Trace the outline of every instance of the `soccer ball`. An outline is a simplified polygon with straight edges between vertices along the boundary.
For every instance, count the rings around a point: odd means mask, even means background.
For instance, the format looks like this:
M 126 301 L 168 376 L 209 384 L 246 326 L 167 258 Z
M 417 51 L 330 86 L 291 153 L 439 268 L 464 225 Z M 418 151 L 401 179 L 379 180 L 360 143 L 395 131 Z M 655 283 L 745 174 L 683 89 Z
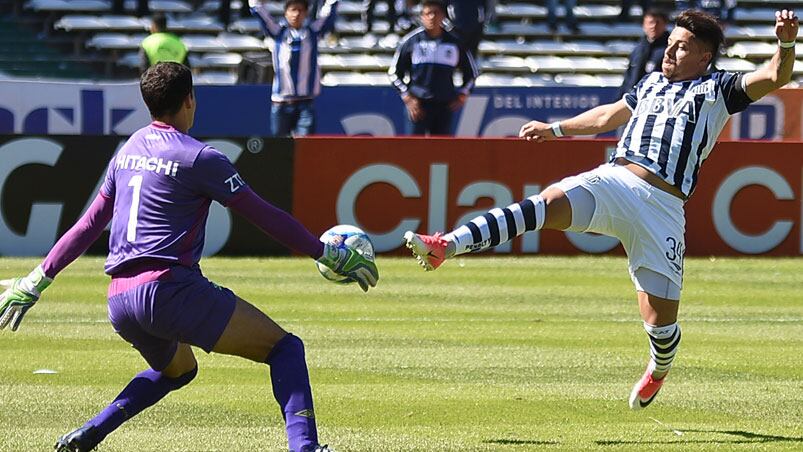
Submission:
M 375 257 L 373 244 L 367 234 L 361 229 L 351 225 L 336 225 L 323 233 L 320 238 L 321 242 L 334 244 L 341 248 L 347 247 L 355 250 L 361 255 L 370 261 L 374 261 Z M 321 275 L 328 280 L 337 283 L 345 284 L 356 282 L 352 279 L 338 274 L 323 264 L 316 262 L 316 265 Z

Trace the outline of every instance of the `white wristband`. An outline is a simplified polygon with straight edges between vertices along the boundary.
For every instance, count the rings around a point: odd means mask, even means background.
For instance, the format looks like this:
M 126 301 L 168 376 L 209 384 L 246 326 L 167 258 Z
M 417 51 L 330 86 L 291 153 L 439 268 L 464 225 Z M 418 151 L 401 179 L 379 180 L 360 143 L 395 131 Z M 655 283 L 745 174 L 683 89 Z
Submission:
M 779 41 L 779 47 L 784 48 L 794 48 L 796 45 L 796 41 L 792 41 L 788 42 Z
M 564 134 L 560 126 L 560 121 L 556 121 L 550 124 L 550 128 L 554 135 L 554 136 L 559 138 L 564 136 Z

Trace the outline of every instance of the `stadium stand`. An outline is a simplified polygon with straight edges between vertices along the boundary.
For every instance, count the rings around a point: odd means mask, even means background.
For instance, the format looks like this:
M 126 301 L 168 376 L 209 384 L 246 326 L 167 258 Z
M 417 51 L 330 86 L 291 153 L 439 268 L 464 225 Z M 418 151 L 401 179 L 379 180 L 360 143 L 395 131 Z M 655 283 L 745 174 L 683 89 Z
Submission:
M 538 2 L 498 1 L 496 9 L 497 26 L 489 27 L 479 49 L 482 74 L 477 81 L 478 86 L 548 86 L 552 85 L 619 86 L 627 63 L 627 57 L 642 34 L 640 23 L 619 23 L 619 0 L 592 0 L 582 2 L 573 10 L 579 21 L 580 33 L 575 35 L 562 26 L 554 36 L 546 25 L 546 9 Z M 0 20 L 0 71 L 10 75 L 94 79 L 101 78 L 130 79 L 137 76 L 137 49 L 149 26 L 149 18 L 135 18 L 136 1 L 126 0 L 126 16 L 111 15 L 111 0 L 28 0 L 21 11 L 13 11 L 10 0 L 0 0 L 4 13 Z M 224 28 L 217 16 L 220 1 L 150 0 L 150 11 L 167 14 L 169 29 L 182 36 L 190 51 L 190 59 L 199 83 L 236 83 L 238 70 L 246 52 L 268 52 L 269 44 L 262 35 L 255 18 L 237 18 L 240 1 L 233 1 L 231 7 L 235 13 L 229 26 Z M 371 36 L 365 33 L 365 25 L 361 22 L 362 0 L 341 0 L 336 32 L 320 44 L 320 61 L 324 85 L 389 85 L 386 72 L 401 36 L 390 33 L 384 17 L 387 7 L 380 3 L 376 11 L 378 18 Z M 774 54 L 774 31 L 771 23 L 776 7 L 803 5 L 803 1 L 740 0 L 732 23 L 724 30 L 729 43 L 717 66 L 727 70 L 750 71 L 763 63 Z M 283 1 L 271 1 L 267 6 L 277 17 L 283 13 Z M 658 0 L 655 5 L 671 10 L 674 1 Z M 795 65 L 795 76 L 803 76 L 803 60 Z M 630 16 L 641 17 L 640 6 L 632 6 Z M 559 8 L 558 16 L 566 13 Z

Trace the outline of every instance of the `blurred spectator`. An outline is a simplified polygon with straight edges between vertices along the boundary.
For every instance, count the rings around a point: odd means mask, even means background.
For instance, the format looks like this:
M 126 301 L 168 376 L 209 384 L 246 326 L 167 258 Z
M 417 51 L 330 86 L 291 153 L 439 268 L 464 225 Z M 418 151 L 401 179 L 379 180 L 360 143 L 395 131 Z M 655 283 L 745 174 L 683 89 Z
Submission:
M 734 0 L 676 0 L 676 9 L 678 12 L 690 9 L 696 9 L 701 10 L 710 14 L 717 18 L 721 23 L 726 24 L 733 22 L 733 16 L 737 2 Z
M 564 7 L 566 24 L 573 34 L 579 33 L 579 30 L 576 18 L 572 9 L 576 6 L 576 0 L 562 0 Z M 548 25 L 552 33 L 556 33 L 558 30 L 557 15 L 557 6 L 559 0 L 546 0 L 547 14 L 547 19 Z
M 487 12 L 493 5 L 489 6 L 490 0 L 450 0 L 447 9 L 449 18 L 454 27 L 452 31 L 460 40 L 464 48 L 471 52 L 473 57 L 476 59 L 479 44 L 482 39 L 484 30 L 484 24 L 488 16 Z
M 629 65 L 624 76 L 625 77 L 616 98 L 620 98 L 626 93 L 648 73 L 662 70 L 661 66 L 669 35 L 667 28 L 669 18 L 666 12 L 654 9 L 650 9 L 644 14 L 642 24 L 644 35 L 629 56 Z
M 150 14 L 150 12 L 148 4 L 148 0 L 136 0 L 137 5 L 135 13 L 136 17 L 141 17 L 146 16 Z M 112 0 L 112 14 L 122 15 L 126 14 L 124 7 L 124 0 Z
M 635 0 L 621 0 L 621 11 L 619 17 L 619 21 L 627 22 L 631 20 L 630 14 L 630 10 Z M 652 6 L 652 0 L 638 0 L 643 14 L 650 10 Z
M 362 19 L 366 26 L 366 33 L 372 33 L 373 29 L 373 24 L 375 19 L 374 10 L 378 2 L 377 0 L 363 0 L 363 8 Z M 387 13 L 386 17 L 389 23 L 391 32 L 395 30 L 397 23 L 396 0 L 382 0 L 387 6 Z
M 167 18 L 162 14 L 157 14 L 153 16 L 150 30 L 151 34 L 142 41 L 140 48 L 140 72 L 143 73 L 150 67 L 160 62 L 175 62 L 183 64 L 189 67 L 188 52 L 187 48 L 180 38 L 174 34 L 168 32 L 167 25 Z
M 473 57 L 461 45 L 458 39 L 443 28 L 443 21 L 446 15 L 444 2 L 437 0 L 423 0 L 420 18 L 423 26 L 404 37 L 397 50 L 390 68 L 389 73 L 393 85 L 399 90 L 408 112 L 408 133 L 415 135 L 450 135 L 453 112 L 459 110 L 464 104 L 473 86 L 478 73 Z M 454 73 L 458 66 L 462 75 L 463 83 L 459 90 L 454 87 Z
M 311 22 L 306 21 L 309 8 L 308 0 L 286 0 L 284 11 L 284 20 L 277 23 L 270 15 L 266 7 L 258 0 L 249 0 L 252 13 L 258 17 L 264 33 L 273 39 L 274 45 L 272 50 L 275 75 L 273 79 L 271 121 L 272 131 L 275 136 L 303 136 L 315 133 L 315 122 L 314 99 L 320 93 L 320 71 L 317 59 L 319 38 L 335 28 L 337 0 L 327 0 L 321 9 L 319 18 Z

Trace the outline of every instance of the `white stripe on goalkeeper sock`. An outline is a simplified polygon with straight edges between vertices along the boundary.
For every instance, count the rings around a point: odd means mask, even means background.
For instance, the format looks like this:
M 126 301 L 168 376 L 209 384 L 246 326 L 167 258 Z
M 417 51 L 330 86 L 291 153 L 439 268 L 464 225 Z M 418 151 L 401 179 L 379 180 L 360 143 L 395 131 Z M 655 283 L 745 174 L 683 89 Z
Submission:
M 650 359 L 649 369 L 655 378 L 662 378 L 669 370 L 675 357 L 681 337 L 681 331 L 679 325 L 675 323 L 663 326 L 653 326 L 644 321 L 644 328 L 647 333 L 650 340 Z
M 455 243 L 455 255 L 463 254 L 469 252 L 477 252 L 509 241 L 525 232 L 542 229 L 544 224 L 546 205 L 544 199 L 539 195 L 534 195 L 522 201 L 503 208 L 495 208 L 483 215 L 474 218 L 468 223 L 445 235 L 444 239 Z

